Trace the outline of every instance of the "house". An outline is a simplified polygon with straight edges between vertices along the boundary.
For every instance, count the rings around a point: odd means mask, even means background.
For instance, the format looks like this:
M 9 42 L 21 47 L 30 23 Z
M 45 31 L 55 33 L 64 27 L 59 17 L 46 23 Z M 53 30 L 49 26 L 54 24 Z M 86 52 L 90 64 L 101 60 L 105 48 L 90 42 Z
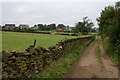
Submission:
M 5 24 L 4 29 L 5 30 L 14 30 L 16 26 L 14 25 L 16 24 Z
M 75 27 L 68 27 L 68 30 L 71 31 L 73 31 L 71 30 Z
M 19 27 L 22 31 L 23 30 L 29 29 L 29 25 L 24 24 L 20 24 Z
M 33 29 L 35 30 L 39 30 L 39 26 L 38 25 L 34 25 Z

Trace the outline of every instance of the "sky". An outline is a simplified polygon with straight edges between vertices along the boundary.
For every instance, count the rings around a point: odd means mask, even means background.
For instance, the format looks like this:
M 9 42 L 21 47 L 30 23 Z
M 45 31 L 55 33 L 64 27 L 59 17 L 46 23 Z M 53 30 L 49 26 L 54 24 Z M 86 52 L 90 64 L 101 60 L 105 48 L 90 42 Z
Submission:
M 0 1 L 0 25 L 2 25 L 12 23 L 17 25 L 18 26 L 20 24 L 27 24 L 31 26 L 31 27 L 36 24 L 52 24 L 50 23 L 63 24 L 71 26 L 69 27 L 74 27 L 76 22 L 82 21 L 82 18 L 86 16 L 92 21 L 93 21 L 95 25 L 94 27 L 98 27 L 96 19 L 97 18 L 100 16 L 100 12 L 104 9 L 104 7 L 111 5 L 114 5 L 118 0 L 4 0 Z

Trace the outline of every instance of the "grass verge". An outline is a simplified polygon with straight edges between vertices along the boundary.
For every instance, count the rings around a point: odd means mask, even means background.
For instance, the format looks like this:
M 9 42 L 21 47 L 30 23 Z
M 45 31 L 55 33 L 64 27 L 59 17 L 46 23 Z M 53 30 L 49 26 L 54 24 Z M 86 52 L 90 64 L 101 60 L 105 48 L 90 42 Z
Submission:
M 97 61 L 101 64 L 103 69 L 105 70 L 102 58 L 100 50 L 100 47 L 98 46 L 95 48 L 96 52 L 96 57 Z
M 95 48 L 96 52 L 96 55 L 97 61 L 101 63 L 102 65 L 102 60 L 100 52 L 100 50 L 99 46 Z
M 105 50 L 106 51 L 113 62 L 118 65 L 119 63 L 120 65 L 120 60 L 118 56 L 120 55 L 116 53 L 118 52 L 113 51 L 113 48 L 112 50 L 109 42 L 108 40 L 104 41 L 106 40 L 103 41 L 103 46 Z
M 71 68 L 71 65 L 78 59 L 79 55 L 80 52 L 84 50 L 86 46 L 92 42 L 92 40 L 89 40 L 87 41 L 81 45 L 76 47 L 75 49 L 70 51 L 68 54 L 64 55 L 57 61 L 52 62 L 50 66 L 43 71 L 37 74 L 34 74 L 30 77 L 33 78 L 49 78 L 56 79 L 57 78 L 58 79 L 66 77 L 65 76 Z

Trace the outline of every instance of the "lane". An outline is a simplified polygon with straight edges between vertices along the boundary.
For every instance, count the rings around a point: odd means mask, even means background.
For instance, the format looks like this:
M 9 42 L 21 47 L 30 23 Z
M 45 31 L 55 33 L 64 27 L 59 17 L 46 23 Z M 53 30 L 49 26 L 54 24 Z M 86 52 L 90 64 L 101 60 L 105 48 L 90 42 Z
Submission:
M 72 68 L 69 73 L 66 77 L 67 78 L 118 78 L 118 68 L 112 65 L 115 65 L 109 58 L 105 53 L 104 49 L 102 45 L 101 39 L 99 38 L 98 38 L 90 44 L 83 53 L 81 53 L 80 57 L 72 67 Z M 95 55 L 97 54 L 100 53 L 100 55 L 98 56 Z M 99 51 L 99 52 L 95 50 L 98 49 Z

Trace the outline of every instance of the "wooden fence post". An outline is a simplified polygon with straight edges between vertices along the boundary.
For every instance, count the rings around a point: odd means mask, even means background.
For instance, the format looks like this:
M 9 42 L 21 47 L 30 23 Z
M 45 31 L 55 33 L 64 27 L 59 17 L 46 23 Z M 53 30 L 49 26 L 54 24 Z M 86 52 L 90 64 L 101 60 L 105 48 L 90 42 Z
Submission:
M 34 48 L 36 44 L 36 40 L 34 40 Z

